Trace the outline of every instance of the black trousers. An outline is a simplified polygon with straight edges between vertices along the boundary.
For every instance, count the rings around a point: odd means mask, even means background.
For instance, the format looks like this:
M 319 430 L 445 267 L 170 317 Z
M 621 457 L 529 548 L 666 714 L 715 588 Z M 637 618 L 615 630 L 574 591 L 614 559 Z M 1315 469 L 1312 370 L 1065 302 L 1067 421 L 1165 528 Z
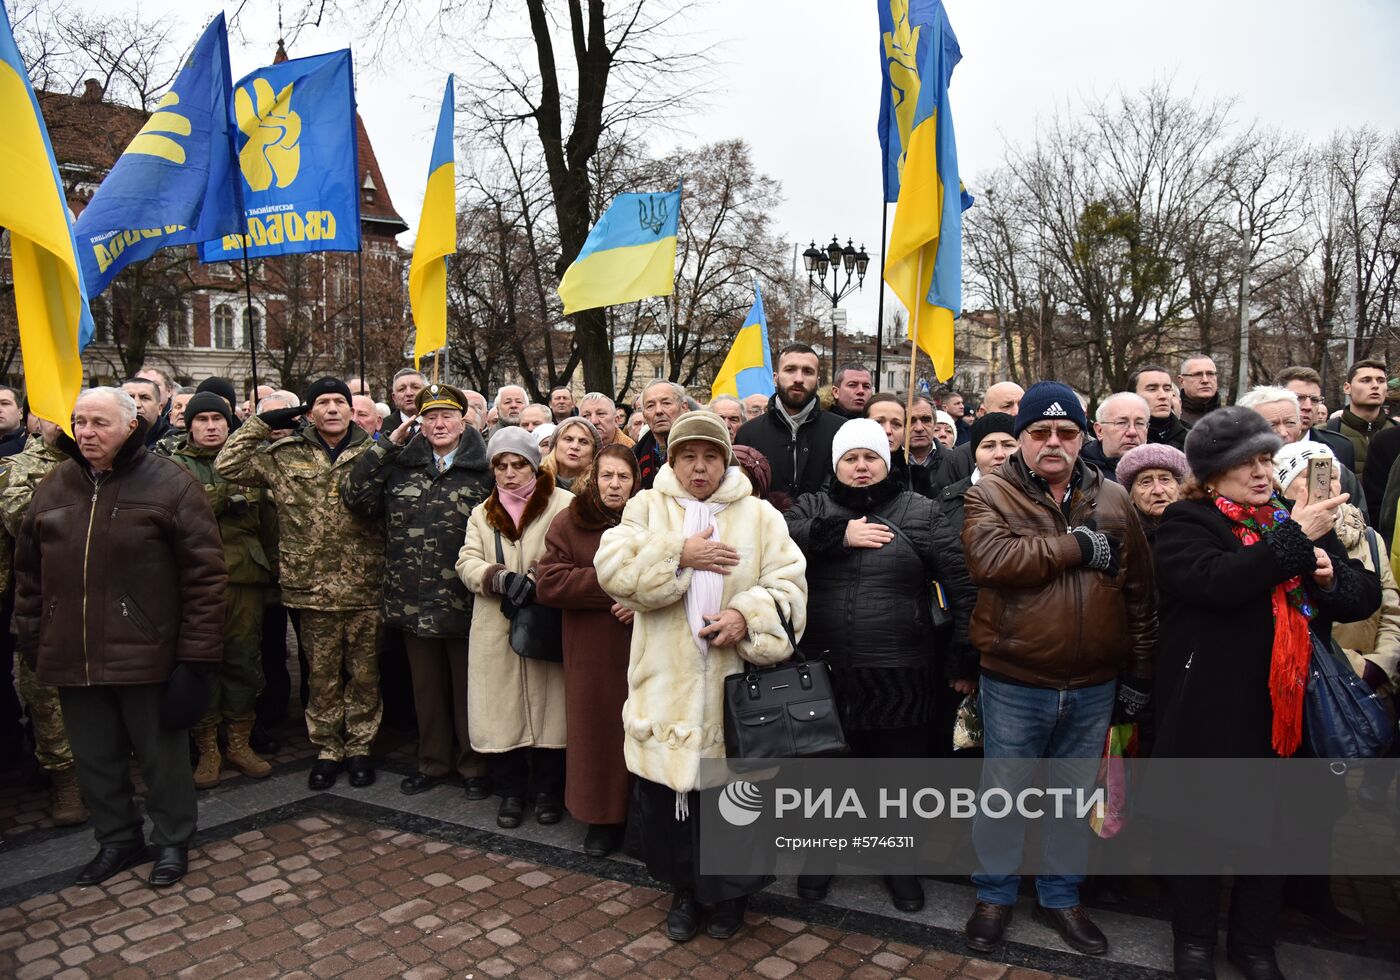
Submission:
M 1235 876 L 1228 915 L 1227 942 L 1229 948 L 1247 954 L 1271 952 L 1282 907 L 1284 876 Z M 1216 943 L 1223 876 L 1166 876 L 1164 880 L 1172 899 L 1172 922 L 1174 935 L 1178 938 L 1213 947 Z
M 486 755 L 495 793 L 502 797 L 542 796 L 554 803 L 562 805 L 565 779 L 565 749 L 523 748 Z
M 144 806 L 154 825 L 150 841 L 161 846 L 187 845 L 196 829 L 197 810 L 187 731 L 164 728 L 160 722 L 160 706 L 165 684 L 58 688 L 79 782 L 90 813 L 99 845 L 130 845 L 142 842 L 142 817 L 136 806 L 129 759 L 135 750 L 146 786 Z
M 308 674 L 309 666 L 300 643 L 300 625 L 298 613 L 278 603 L 264 607 L 261 650 L 264 681 L 264 688 L 257 698 L 255 709 L 258 723 L 266 726 L 286 719 L 290 698 L 291 688 L 286 635 L 289 620 L 298 639 L 297 650 L 300 669 L 300 701 L 304 710 L 309 700 Z

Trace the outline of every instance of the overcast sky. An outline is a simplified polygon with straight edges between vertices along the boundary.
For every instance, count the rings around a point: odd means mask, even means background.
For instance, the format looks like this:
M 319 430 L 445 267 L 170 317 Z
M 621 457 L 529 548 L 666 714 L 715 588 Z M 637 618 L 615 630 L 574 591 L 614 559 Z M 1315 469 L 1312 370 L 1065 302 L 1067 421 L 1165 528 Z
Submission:
M 1039 118 L 1068 103 L 1169 79 L 1183 95 L 1237 98 L 1236 119 L 1262 121 L 1296 131 L 1303 140 L 1323 138 L 1339 128 L 1363 125 L 1392 131 L 1400 127 L 1400 3 L 1388 0 L 1178 0 L 1169 3 L 1114 0 L 945 0 L 964 55 L 950 88 L 963 178 L 975 195 L 978 176 L 999 164 L 1005 145 L 1032 139 Z M 781 180 L 785 199 L 775 221 L 781 234 L 796 243 L 851 236 L 874 256 L 866 289 L 846 302 L 852 328 L 871 330 L 875 319 L 880 229 L 880 162 L 875 127 L 880 85 L 876 4 L 870 0 L 712 0 L 689 13 L 686 23 L 694 37 L 715 45 L 718 64 L 707 105 L 684 122 L 687 143 L 738 137 L 750 142 L 759 169 Z M 358 104 L 397 208 L 409 225 L 416 227 L 443 76 L 453 70 L 469 85 L 465 63 L 366 65 L 357 58 Z M 126 7 L 148 18 L 166 15 L 182 20 L 190 38 L 222 5 L 201 0 L 77 0 L 81 6 L 107 11 Z M 275 19 L 264 28 L 246 14 L 231 55 L 234 78 L 270 61 L 277 35 Z M 290 54 L 301 57 L 356 42 L 346 28 L 332 26 L 303 32 Z M 668 150 L 679 137 L 659 130 L 652 141 L 657 152 Z M 524 5 L 497 0 L 498 12 Z

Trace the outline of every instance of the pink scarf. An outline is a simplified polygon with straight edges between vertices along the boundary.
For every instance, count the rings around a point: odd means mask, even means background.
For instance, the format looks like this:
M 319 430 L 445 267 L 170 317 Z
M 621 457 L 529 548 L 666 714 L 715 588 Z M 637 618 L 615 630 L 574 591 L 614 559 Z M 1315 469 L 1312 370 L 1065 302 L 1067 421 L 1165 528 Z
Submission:
M 535 489 L 537 482 L 537 478 L 533 478 L 530 482 L 515 490 L 497 487 L 497 498 L 514 522 L 517 532 L 523 537 L 524 529 L 521 525 L 521 520 L 525 509 Z

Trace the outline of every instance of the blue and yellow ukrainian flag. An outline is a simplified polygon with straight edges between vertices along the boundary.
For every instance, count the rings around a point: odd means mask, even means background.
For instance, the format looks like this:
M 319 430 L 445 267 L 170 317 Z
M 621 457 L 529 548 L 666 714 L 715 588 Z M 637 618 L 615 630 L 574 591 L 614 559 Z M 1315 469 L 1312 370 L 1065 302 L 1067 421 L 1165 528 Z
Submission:
M 89 297 L 97 297 L 127 264 L 148 258 L 161 248 L 197 243 L 244 231 L 242 202 L 237 184 L 233 132 L 228 116 L 231 82 L 225 18 L 220 12 L 204 32 L 169 91 L 159 101 L 155 111 L 116 162 L 76 222 L 74 231 Z
M 674 274 L 681 189 L 680 184 L 672 193 L 625 193 L 617 196 L 590 232 L 582 249 L 566 271 L 558 288 L 565 314 L 670 294 L 674 291 Z
M 883 39 L 885 65 L 881 125 L 887 194 L 893 177 L 897 193 L 897 206 L 887 250 L 884 280 L 909 310 L 911 338 L 931 358 L 940 381 L 951 377 L 954 367 L 953 321 L 961 314 L 961 213 L 973 203 L 959 179 L 954 128 L 948 96 L 949 79 L 962 54 L 941 0 L 879 0 L 882 27 L 889 27 Z
M 415 367 L 423 356 L 445 347 L 447 342 L 447 257 L 457 251 L 454 148 L 454 76 L 448 75 L 431 157 L 427 184 L 409 274 L 409 295 L 415 327 Z
M 755 300 L 714 380 L 710 399 L 726 394 L 742 399 L 754 394 L 773 395 L 775 385 L 766 319 L 759 287 L 755 283 Z
M 65 197 L 46 128 L 4 8 L 0 3 L 0 129 L 6 134 L 0 142 L 0 225 L 10 231 L 12 273 L 25 376 L 31 409 L 40 417 L 55 423 L 71 434 L 71 414 L 82 387 L 81 348 L 92 338 L 93 328 Z

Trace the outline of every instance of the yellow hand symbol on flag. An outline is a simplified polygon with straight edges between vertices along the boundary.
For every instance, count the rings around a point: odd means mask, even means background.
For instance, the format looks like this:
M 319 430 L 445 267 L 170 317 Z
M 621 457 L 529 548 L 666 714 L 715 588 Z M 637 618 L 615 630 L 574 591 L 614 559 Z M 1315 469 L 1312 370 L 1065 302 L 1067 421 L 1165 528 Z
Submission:
M 299 171 L 301 121 L 299 115 L 291 110 L 292 83 L 274 95 L 270 84 L 262 77 L 252 81 L 253 96 L 242 86 L 235 91 L 235 112 L 239 128 L 248 138 L 239 155 L 241 171 L 253 191 L 264 191 L 270 187 L 275 176 L 278 187 L 285 187 L 294 181 Z

